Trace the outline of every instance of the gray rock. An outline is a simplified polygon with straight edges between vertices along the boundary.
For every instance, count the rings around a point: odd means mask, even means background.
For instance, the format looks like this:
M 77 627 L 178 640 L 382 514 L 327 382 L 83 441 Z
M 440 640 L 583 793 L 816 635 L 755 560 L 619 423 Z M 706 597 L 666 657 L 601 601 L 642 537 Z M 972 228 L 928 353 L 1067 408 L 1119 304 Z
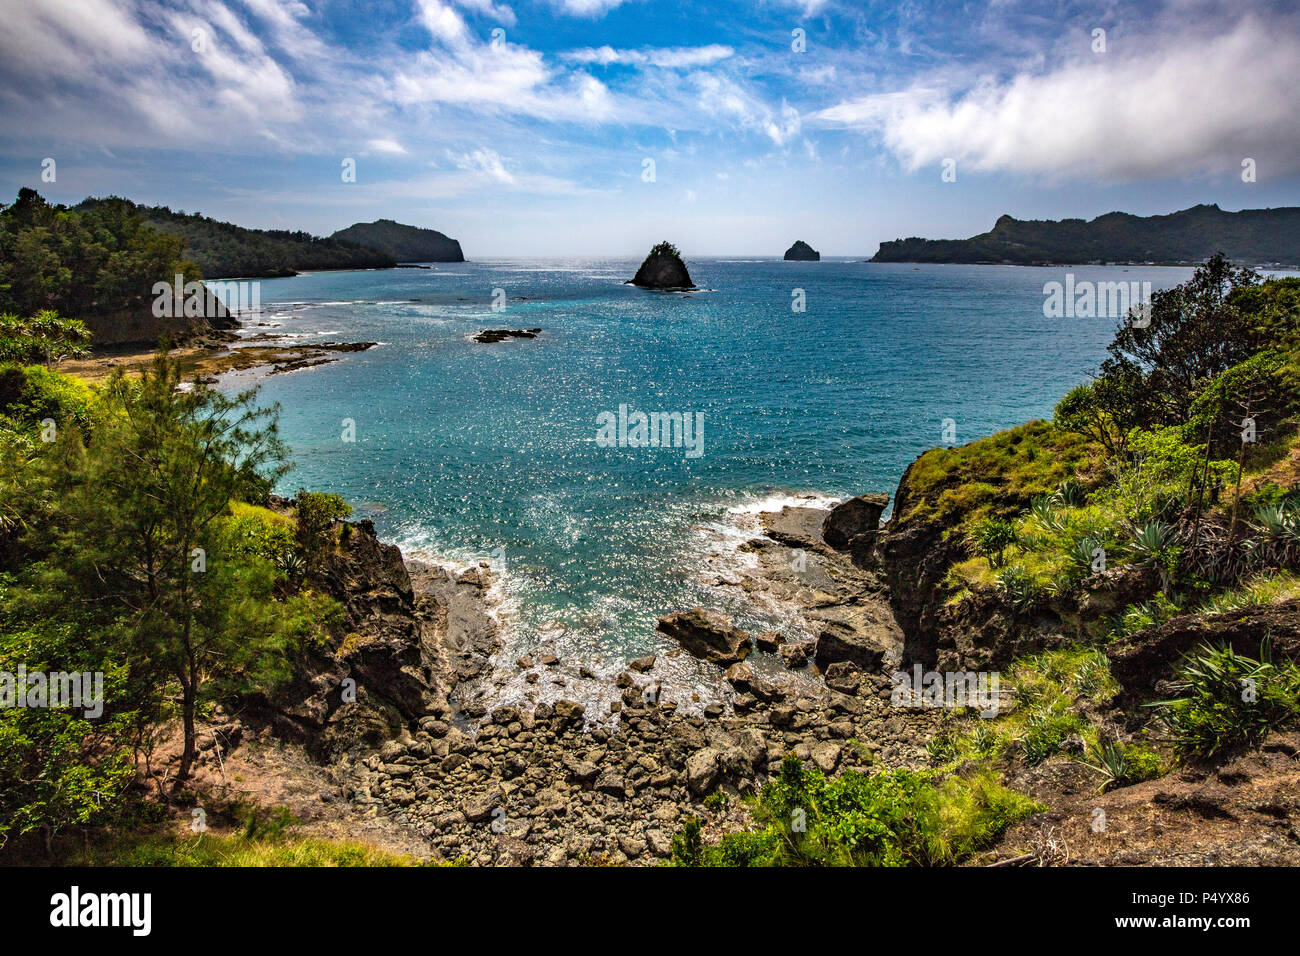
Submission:
M 822 537 L 828 545 L 839 550 L 847 550 L 852 539 L 860 535 L 873 535 L 879 530 L 879 518 L 889 501 L 889 494 L 864 494 L 848 500 L 837 506 L 828 514 L 822 527 Z
M 693 656 L 725 666 L 744 660 L 753 649 L 749 634 L 736 627 L 728 616 L 715 610 L 696 608 L 691 610 L 669 614 L 660 618 L 656 629 L 675 640 Z

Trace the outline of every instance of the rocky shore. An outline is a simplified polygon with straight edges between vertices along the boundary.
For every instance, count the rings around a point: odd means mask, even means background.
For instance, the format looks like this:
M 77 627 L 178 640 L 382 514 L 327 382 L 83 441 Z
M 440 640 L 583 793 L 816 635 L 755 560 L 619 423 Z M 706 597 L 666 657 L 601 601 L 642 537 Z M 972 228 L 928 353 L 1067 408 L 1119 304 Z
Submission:
M 934 714 L 890 707 L 890 680 L 880 665 L 895 660 L 902 644 L 873 573 L 854 564 L 852 554 L 825 544 L 822 524 L 834 531 L 851 517 L 855 534 L 874 533 L 882 503 L 868 507 L 855 500 L 842 510 L 791 508 L 759 517 L 763 530 L 743 547 L 756 563 L 733 581 L 738 594 L 796 611 L 784 630 L 749 634 L 719 612 L 701 607 L 663 616 L 664 651 L 628 662 L 607 693 L 593 693 L 591 671 L 539 652 L 509 662 L 492 595 L 493 576 L 486 566 L 456 569 L 404 559 L 396 547 L 378 542 L 368 521 L 350 525 L 315 583 L 344 603 L 348 622 L 331 645 L 305 655 L 293 684 L 273 700 L 247 700 L 240 709 L 244 722 L 301 746 L 326 765 L 352 812 L 385 818 L 424 841 L 431 858 L 480 864 L 656 863 L 666 856 L 683 818 L 710 814 L 702 802 L 718 790 L 736 795 L 760 787 L 788 753 L 810 760 L 827 773 L 872 765 L 921 766 Z M 665 659 L 687 652 L 715 664 L 718 696 L 700 708 L 685 707 L 688 691 L 663 678 Z M 495 700 L 502 668 L 525 679 L 562 682 L 562 696 L 529 709 Z
M 706 837 L 748 827 L 748 804 L 728 797 L 760 789 L 790 753 L 832 775 L 848 769 L 934 768 L 933 744 L 953 728 L 949 710 L 895 705 L 891 675 L 902 666 L 1002 667 L 1011 657 L 1064 644 L 1137 584 L 1121 575 L 1099 576 L 1055 608 L 1020 616 L 985 599 L 949 607 L 937 598 L 946 543 L 920 510 L 901 512 L 881 528 L 888 495 L 864 495 L 828 508 L 810 501 L 755 515 L 751 535 L 731 554 L 717 553 L 703 574 L 718 591 L 781 619 L 780 627 L 751 634 L 717 609 L 702 607 L 666 612 L 659 621 L 662 649 L 628 662 L 612 679 L 541 650 L 514 659 L 498 616 L 490 567 L 454 567 L 404 560 L 398 548 L 378 542 L 368 521 L 338 526 L 338 546 L 313 583 L 345 604 L 347 621 L 329 645 L 304 655 L 294 684 L 271 700 L 244 700 L 239 717 L 254 736 L 299 744 L 326 768 L 330 819 L 363 820 L 390 843 L 431 860 L 479 865 L 657 865 L 671 855 L 673 838 L 688 818 L 704 820 Z M 1022 761 L 1013 747 L 998 768 L 1005 782 L 1050 808 L 1013 829 L 972 863 L 1300 862 L 1300 837 L 1289 823 L 1295 735 L 1235 762 L 1234 777 L 1192 769 L 1101 795 L 1098 772 L 1081 761 L 1078 736 L 1064 740 L 1060 755 L 1043 763 Z M 1171 622 L 1135 643 L 1107 648 L 1121 692 L 1113 702 L 1089 708 L 1089 720 L 1123 740 L 1134 704 L 1164 685 L 1178 651 L 1199 635 L 1217 635 L 1246 652 L 1258 652 L 1259 624 L 1277 632 L 1290 655 L 1300 609 L 1295 601 L 1258 612 Z M 715 694 L 705 701 L 670 677 L 672 657 L 693 655 L 716 673 Z M 545 686 L 528 704 L 502 701 L 504 685 Z M 1088 829 L 1098 807 L 1112 815 L 1108 833 Z M 933 633 L 911 631 L 915 614 Z M 905 504 L 911 494 L 906 475 L 898 493 Z

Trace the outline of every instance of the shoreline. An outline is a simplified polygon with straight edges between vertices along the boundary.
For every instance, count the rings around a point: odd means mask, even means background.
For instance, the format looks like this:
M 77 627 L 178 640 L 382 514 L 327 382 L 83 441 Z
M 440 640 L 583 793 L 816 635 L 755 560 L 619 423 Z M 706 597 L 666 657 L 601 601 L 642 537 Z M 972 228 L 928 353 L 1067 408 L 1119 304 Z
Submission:
M 175 347 L 169 354 L 180 361 L 186 380 L 198 379 L 206 384 L 216 384 L 221 377 L 238 372 L 252 371 L 267 374 L 285 374 L 339 361 L 347 353 L 365 351 L 378 346 L 377 342 L 330 342 L 308 345 L 274 344 L 243 345 L 232 342 L 223 344 L 205 344 Z M 119 369 L 130 375 L 138 375 L 148 368 L 157 352 L 157 346 L 145 349 L 115 350 L 60 362 L 56 369 L 91 384 L 101 384 Z M 268 339 L 280 339 L 284 337 L 264 333 Z M 239 341 L 259 341 L 257 335 Z

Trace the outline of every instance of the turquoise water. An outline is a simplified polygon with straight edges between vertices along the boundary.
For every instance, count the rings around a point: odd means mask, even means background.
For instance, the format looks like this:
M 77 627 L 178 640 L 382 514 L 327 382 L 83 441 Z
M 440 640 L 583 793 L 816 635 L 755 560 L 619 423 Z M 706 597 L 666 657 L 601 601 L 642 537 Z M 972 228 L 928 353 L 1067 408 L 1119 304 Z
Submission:
M 374 521 L 381 537 L 416 552 L 491 562 L 502 573 L 519 643 L 557 634 L 572 654 L 629 657 L 656 646 L 653 629 L 658 614 L 718 599 L 701 580 L 701 562 L 759 502 L 799 493 L 839 496 L 894 489 L 904 467 L 922 451 L 941 443 L 943 420 L 952 419 L 958 444 L 1050 412 L 1056 400 L 1100 363 L 1117 318 L 1045 319 L 1043 285 L 1073 272 L 1077 281 L 1150 281 L 1156 289 L 1182 282 L 1191 270 L 1164 268 L 941 266 L 875 265 L 855 261 L 691 260 L 694 281 L 709 291 L 686 295 L 648 292 L 621 284 L 636 268 L 631 260 L 493 261 L 386 271 L 313 274 L 261 283 L 264 321 L 306 342 L 374 340 L 382 346 L 322 367 L 263 379 L 262 398 L 282 405 L 282 428 L 297 467 L 280 489 L 336 490 Z M 703 454 L 689 458 L 685 448 L 604 447 L 595 441 L 599 414 L 629 410 L 703 413 Z M 468 337 L 482 328 L 544 328 L 539 339 L 479 345 Z M 791 311 L 794 289 L 804 289 L 806 312 Z M 355 442 L 343 442 L 344 418 L 355 421 Z M 491 311 L 495 289 L 504 290 L 504 312 Z

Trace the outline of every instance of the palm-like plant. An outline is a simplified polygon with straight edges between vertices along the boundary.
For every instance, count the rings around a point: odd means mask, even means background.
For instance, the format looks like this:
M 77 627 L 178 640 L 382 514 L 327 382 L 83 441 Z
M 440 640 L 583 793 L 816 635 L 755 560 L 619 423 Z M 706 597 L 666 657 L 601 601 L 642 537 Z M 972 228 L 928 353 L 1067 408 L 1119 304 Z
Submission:
M 1150 521 L 1133 528 L 1128 550 L 1133 563 L 1141 567 L 1154 567 L 1160 575 L 1162 590 L 1168 596 L 1170 585 L 1170 567 L 1171 551 L 1174 540 L 1173 527 L 1158 521 Z
M 1017 543 L 1019 538 L 1015 525 L 1007 520 L 995 518 L 987 518 L 977 523 L 970 536 L 977 553 L 986 557 L 991 568 L 1001 568 L 1005 562 L 1004 556 L 1006 549 Z

